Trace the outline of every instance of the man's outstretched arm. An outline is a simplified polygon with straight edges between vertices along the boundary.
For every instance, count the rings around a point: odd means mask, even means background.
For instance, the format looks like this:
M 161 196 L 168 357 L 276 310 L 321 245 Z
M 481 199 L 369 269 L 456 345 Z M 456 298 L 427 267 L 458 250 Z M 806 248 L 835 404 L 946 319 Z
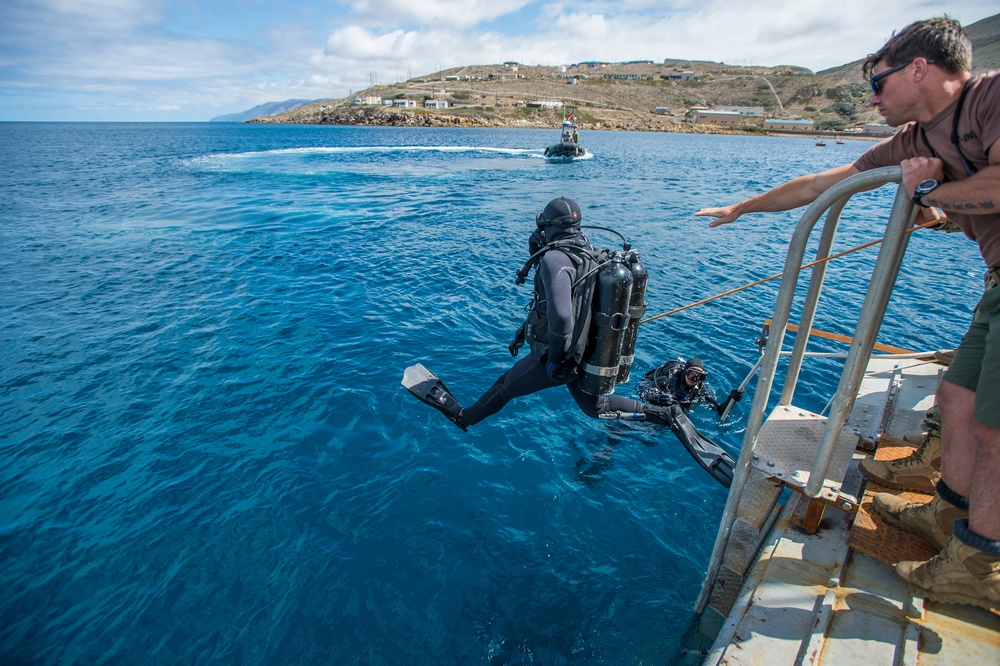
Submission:
M 803 176 L 784 183 L 764 193 L 730 206 L 715 208 L 703 208 L 694 215 L 716 217 L 709 226 L 714 227 L 732 222 L 747 213 L 764 212 L 776 212 L 794 209 L 811 203 L 829 188 L 850 176 L 860 173 L 852 164 L 835 168 L 824 172 Z

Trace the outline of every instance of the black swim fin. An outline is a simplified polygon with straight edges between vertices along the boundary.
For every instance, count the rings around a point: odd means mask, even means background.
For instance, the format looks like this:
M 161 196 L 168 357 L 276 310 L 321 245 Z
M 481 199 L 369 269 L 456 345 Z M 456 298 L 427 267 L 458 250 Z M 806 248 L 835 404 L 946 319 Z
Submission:
M 735 464 L 734 460 L 723 449 L 700 433 L 678 405 L 673 405 L 667 408 L 670 417 L 668 425 L 695 460 L 714 478 L 726 488 L 730 487 L 733 479 Z
M 467 424 L 462 420 L 461 413 L 463 408 L 439 378 L 421 364 L 418 363 L 405 369 L 401 384 L 419 400 L 438 410 L 463 431 L 467 431 Z

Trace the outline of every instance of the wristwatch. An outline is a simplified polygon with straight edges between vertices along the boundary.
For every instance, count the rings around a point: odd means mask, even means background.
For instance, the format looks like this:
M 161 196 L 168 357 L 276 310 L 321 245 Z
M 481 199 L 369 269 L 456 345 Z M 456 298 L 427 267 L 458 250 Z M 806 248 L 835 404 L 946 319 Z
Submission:
M 912 200 L 916 204 L 922 206 L 926 206 L 922 200 L 923 196 L 928 195 L 940 186 L 941 184 L 937 179 L 926 179 L 916 186 Z

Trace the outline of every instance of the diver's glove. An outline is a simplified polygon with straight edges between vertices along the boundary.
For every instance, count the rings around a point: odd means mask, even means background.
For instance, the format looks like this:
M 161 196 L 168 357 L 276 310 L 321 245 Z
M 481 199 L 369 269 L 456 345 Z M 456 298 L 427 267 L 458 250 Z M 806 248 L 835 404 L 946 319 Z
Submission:
M 745 393 L 741 390 L 737 389 L 733 389 L 727 398 L 723 403 L 715 405 L 715 409 L 720 417 L 724 416 L 732 407 L 735 403 L 740 401 Z
M 546 365 L 546 373 L 550 380 L 557 382 L 566 382 L 571 375 L 575 372 L 575 365 L 572 361 L 560 363 L 555 363 L 550 360 Z
M 512 356 L 516 357 L 520 349 L 526 342 L 525 325 L 523 325 L 516 330 L 513 341 L 508 345 L 508 349 Z

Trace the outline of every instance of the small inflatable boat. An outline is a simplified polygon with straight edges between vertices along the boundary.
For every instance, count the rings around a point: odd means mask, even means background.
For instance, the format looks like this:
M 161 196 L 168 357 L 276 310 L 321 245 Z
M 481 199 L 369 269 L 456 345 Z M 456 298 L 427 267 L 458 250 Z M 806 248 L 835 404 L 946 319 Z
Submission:
M 574 114 L 572 114 L 562 121 L 562 133 L 560 142 L 546 148 L 544 152 L 545 156 L 551 158 L 573 158 L 585 156 L 588 151 L 579 145 L 579 138 L 576 128 Z

